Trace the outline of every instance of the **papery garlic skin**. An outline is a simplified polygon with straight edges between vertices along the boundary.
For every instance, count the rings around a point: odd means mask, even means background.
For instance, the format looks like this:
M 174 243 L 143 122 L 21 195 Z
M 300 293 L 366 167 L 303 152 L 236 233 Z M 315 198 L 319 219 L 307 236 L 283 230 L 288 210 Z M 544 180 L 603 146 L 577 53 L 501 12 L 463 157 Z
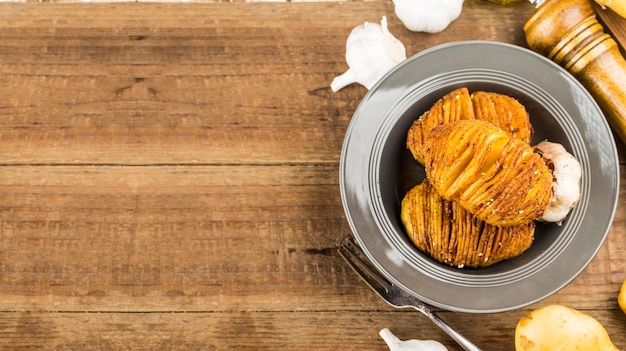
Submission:
M 395 14 L 405 26 L 409 30 L 416 32 L 437 33 L 442 31 L 448 27 L 448 25 L 459 17 L 461 13 L 464 0 L 393 0 L 395 8 Z
M 386 17 L 382 16 L 381 24 L 367 22 L 354 28 L 348 37 L 346 44 L 346 52 L 345 56 L 349 69 L 343 74 L 333 79 L 331 86 L 332 91 L 336 92 L 344 87 L 353 83 L 361 84 L 369 90 L 378 80 L 398 64 L 406 59 L 406 50 L 404 44 L 401 42 L 389 32 Z
M 388 328 L 383 328 L 379 333 L 391 351 L 447 351 L 447 349 L 444 345 L 437 341 L 433 340 L 417 340 L 413 339 L 404 341 L 401 340 L 392 333 Z
M 560 144 L 547 141 L 542 141 L 534 147 L 538 150 L 553 172 L 553 193 L 550 205 L 544 213 L 540 220 L 547 222 L 555 222 L 560 225 L 569 213 L 572 208 L 577 204 L 580 198 L 580 181 L 582 173 L 580 164 L 576 158 L 572 155 Z

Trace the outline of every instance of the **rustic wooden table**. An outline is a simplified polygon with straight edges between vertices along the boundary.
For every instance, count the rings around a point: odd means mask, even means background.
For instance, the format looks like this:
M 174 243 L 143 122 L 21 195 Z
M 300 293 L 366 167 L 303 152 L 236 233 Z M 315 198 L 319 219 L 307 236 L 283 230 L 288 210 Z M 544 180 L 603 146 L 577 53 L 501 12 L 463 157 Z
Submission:
M 388 350 L 377 332 L 386 326 L 402 338 L 440 339 L 451 351 L 460 349 L 423 316 L 411 310 L 394 310 L 374 295 L 344 263 L 334 248 L 350 232 L 341 204 L 338 179 L 340 150 L 349 120 L 367 90 L 356 84 L 332 94 L 328 83 L 345 69 L 345 39 L 352 28 L 366 21 L 377 22 L 386 14 L 392 32 L 405 43 L 409 56 L 437 44 L 458 40 L 481 39 L 525 45 L 522 25 L 534 8 L 528 2 L 505 6 L 477 0 L 467 0 L 461 17 L 442 34 L 409 33 L 394 15 L 391 0 L 374 0 L 365 2 L 203 3 L 199 4 L 135 3 L 84 4 L 70 3 L 0 3 L 0 349 L 11 350 Z M 564 304 L 591 314 L 605 326 L 617 346 L 626 351 L 626 316 L 615 303 L 619 288 L 626 275 L 626 204 L 620 203 L 608 240 L 590 266 L 571 285 L 544 301 L 513 312 L 474 315 L 437 310 L 443 318 L 485 350 L 512 351 L 516 322 L 533 308 L 552 303 Z

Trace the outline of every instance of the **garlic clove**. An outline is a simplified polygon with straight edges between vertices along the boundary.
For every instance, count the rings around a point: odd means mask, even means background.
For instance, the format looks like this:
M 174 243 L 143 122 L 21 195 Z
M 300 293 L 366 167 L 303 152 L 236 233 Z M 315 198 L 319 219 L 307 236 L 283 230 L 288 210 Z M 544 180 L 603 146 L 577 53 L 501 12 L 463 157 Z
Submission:
M 368 90 L 383 76 L 399 63 L 406 59 L 406 50 L 403 44 L 389 32 L 387 24 L 387 19 L 383 16 L 380 24 L 366 22 L 354 28 L 348 37 L 346 44 L 346 52 L 345 56 L 349 69 L 343 74 L 333 79 L 331 86 L 332 91 L 336 92 L 348 85 L 355 83 L 365 86 Z
M 577 204 L 580 198 L 580 192 L 581 166 L 577 159 L 572 155 L 560 144 L 547 141 L 543 141 L 538 144 L 535 147 L 546 161 L 553 172 L 553 193 L 550 205 L 544 213 L 541 220 L 547 222 L 555 222 L 560 225 L 567 216 L 572 208 Z
M 449 24 L 458 18 L 461 13 L 464 0 L 393 0 L 395 8 L 395 14 L 405 26 L 408 29 L 415 32 L 435 33 L 440 32 L 447 28 Z
M 401 340 L 392 333 L 388 328 L 383 328 L 379 333 L 391 351 L 447 351 L 447 349 L 444 345 L 437 341 L 433 340 L 417 340 L 413 339 L 404 341 Z

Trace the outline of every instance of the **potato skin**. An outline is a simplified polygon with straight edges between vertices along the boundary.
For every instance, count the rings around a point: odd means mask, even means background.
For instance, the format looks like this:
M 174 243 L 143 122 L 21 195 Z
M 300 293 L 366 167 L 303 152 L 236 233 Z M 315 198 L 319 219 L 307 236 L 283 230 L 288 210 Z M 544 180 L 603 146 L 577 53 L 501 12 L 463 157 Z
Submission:
M 515 351 L 555 351 L 559 350 L 586 351 L 619 351 L 616 346 L 612 343 L 606 330 L 596 319 L 584 313 L 562 305 L 549 305 L 532 311 L 520 319 L 515 329 Z

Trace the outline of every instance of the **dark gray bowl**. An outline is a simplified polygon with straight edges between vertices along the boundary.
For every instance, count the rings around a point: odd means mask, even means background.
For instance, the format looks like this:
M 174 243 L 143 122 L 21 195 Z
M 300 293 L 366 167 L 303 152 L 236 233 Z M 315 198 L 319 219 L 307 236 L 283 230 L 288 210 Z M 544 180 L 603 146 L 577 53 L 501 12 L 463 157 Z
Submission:
M 448 43 L 422 52 L 408 59 L 385 76 L 367 94 L 354 114 L 346 135 L 341 156 L 340 183 L 343 205 L 353 234 L 377 268 L 391 280 L 429 304 L 449 310 L 476 313 L 499 312 L 519 308 L 541 300 L 563 288 L 582 272 L 596 254 L 608 235 L 617 205 L 619 186 L 619 167 L 616 146 L 610 129 L 600 109 L 582 85 L 566 71 L 547 59 L 529 50 L 508 44 L 480 41 Z M 412 122 L 450 90 L 464 86 L 472 91 L 481 90 L 503 93 L 516 98 L 528 109 L 535 132 L 533 144 L 545 139 L 563 144 L 580 162 L 582 167 L 581 200 L 562 225 L 538 223 L 535 241 L 530 249 L 517 258 L 479 269 L 450 267 L 439 263 L 415 249 L 406 235 L 400 220 L 400 202 L 406 191 L 425 178 L 424 170 L 411 156 L 405 146 L 407 132 Z

